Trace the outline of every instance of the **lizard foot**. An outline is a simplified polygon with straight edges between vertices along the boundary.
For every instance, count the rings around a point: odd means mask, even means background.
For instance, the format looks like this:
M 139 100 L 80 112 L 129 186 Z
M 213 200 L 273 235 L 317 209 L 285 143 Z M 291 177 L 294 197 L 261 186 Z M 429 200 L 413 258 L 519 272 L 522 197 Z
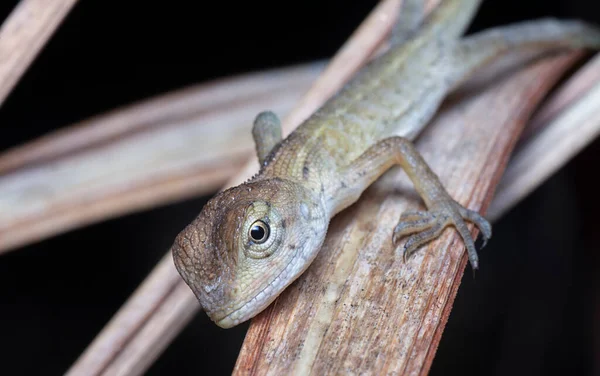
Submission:
M 466 246 L 470 262 L 474 271 L 478 269 L 478 257 L 473 238 L 466 225 L 465 219 L 477 225 L 483 237 L 483 249 L 492 234 L 490 223 L 484 218 L 476 212 L 463 207 L 452 200 L 446 202 L 427 211 L 409 211 L 405 212 L 401 215 L 400 220 L 394 230 L 393 239 L 393 244 L 397 246 L 400 240 L 405 236 L 409 235 L 404 247 L 403 253 L 403 257 L 405 261 L 421 246 L 438 237 L 447 226 L 453 225 L 459 232 Z

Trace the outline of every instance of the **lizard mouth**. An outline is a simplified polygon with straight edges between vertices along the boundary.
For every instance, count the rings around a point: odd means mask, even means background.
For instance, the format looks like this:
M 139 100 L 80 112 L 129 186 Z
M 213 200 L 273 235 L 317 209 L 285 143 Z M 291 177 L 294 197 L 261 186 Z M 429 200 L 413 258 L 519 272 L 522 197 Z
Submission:
M 272 281 L 271 281 L 261 290 L 250 299 L 234 310 L 219 318 L 216 317 L 213 319 L 217 326 L 227 329 L 237 325 L 251 318 L 260 312 L 276 299 L 280 292 L 296 279 L 289 277 L 294 274 L 294 266 L 297 266 L 295 262 L 298 257 L 300 247 L 298 247 L 296 252 L 282 271 L 278 273 Z M 296 271 L 296 275 L 300 274 Z

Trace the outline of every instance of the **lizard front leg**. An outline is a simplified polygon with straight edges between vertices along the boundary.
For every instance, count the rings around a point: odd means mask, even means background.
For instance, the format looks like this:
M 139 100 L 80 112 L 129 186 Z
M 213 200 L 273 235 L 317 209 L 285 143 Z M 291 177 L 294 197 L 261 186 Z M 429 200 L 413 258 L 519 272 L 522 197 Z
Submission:
M 277 115 L 270 111 L 265 111 L 258 114 L 254 122 L 252 132 L 253 137 L 259 162 L 262 165 L 275 146 L 282 140 L 281 123 Z
M 400 9 L 400 13 L 392 31 L 390 40 L 392 44 L 398 44 L 403 43 L 415 33 L 422 24 L 426 14 L 424 1 L 420 0 L 403 0 Z
M 475 271 L 478 267 L 478 257 L 473 239 L 466 225 L 465 220 L 469 221 L 477 225 L 486 241 L 490 238 L 492 233 L 490 223 L 477 213 L 465 208 L 450 197 L 437 176 L 430 168 L 419 153 L 408 139 L 401 137 L 392 137 L 379 141 L 341 171 L 341 183 L 335 194 L 331 195 L 335 212 L 342 210 L 358 198 L 363 191 L 385 172 L 394 165 L 400 165 L 408 175 L 429 211 L 413 211 L 403 213 L 395 229 L 392 241 L 396 246 L 402 237 L 409 235 L 404 247 L 403 254 L 405 259 L 418 249 L 422 245 L 438 237 L 446 227 L 451 225 L 455 227 L 461 236 L 466 246 L 470 262 Z

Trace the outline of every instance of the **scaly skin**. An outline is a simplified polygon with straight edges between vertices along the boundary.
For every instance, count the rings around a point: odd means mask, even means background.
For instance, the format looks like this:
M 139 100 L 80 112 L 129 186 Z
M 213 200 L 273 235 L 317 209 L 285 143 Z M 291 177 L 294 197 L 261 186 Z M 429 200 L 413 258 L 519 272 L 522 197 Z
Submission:
M 526 48 L 541 52 L 563 48 L 600 48 L 600 31 L 582 23 L 542 20 L 491 29 L 472 36 L 461 37 L 479 5 L 480 0 L 446 0 L 423 21 L 418 0 L 404 1 L 407 11 L 401 14 L 389 51 L 368 65 L 334 97 L 283 141 L 279 121 L 271 112 L 260 113 L 255 122 L 253 133 L 261 166 L 259 173 L 247 182 L 222 192 L 207 203 L 198 217 L 179 234 L 172 248 L 175 265 L 211 319 L 223 328 L 229 328 L 249 319 L 264 309 L 311 264 L 324 241 L 331 218 L 357 200 L 365 189 L 392 166 L 399 165 L 405 170 L 429 210 L 404 213 L 394 231 L 393 241 L 396 245 L 408 235 L 402 254 L 407 257 L 421 246 L 439 236 L 445 227 L 454 226 L 462 237 L 473 269 L 478 267 L 477 252 L 464 220 L 477 224 L 486 242 L 491 236 L 491 225 L 477 213 L 466 209 L 451 198 L 411 142 L 427 124 L 446 95 L 478 69 L 496 59 L 509 49 Z

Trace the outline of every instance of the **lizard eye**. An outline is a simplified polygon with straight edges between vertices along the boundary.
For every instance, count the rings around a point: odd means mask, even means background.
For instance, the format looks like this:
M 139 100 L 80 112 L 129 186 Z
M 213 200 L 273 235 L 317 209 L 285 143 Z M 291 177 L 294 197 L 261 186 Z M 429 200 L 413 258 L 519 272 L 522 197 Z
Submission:
M 270 227 L 264 222 L 259 220 L 254 222 L 250 228 L 249 233 L 250 238 L 257 244 L 261 244 L 267 241 L 269 237 L 270 233 Z

